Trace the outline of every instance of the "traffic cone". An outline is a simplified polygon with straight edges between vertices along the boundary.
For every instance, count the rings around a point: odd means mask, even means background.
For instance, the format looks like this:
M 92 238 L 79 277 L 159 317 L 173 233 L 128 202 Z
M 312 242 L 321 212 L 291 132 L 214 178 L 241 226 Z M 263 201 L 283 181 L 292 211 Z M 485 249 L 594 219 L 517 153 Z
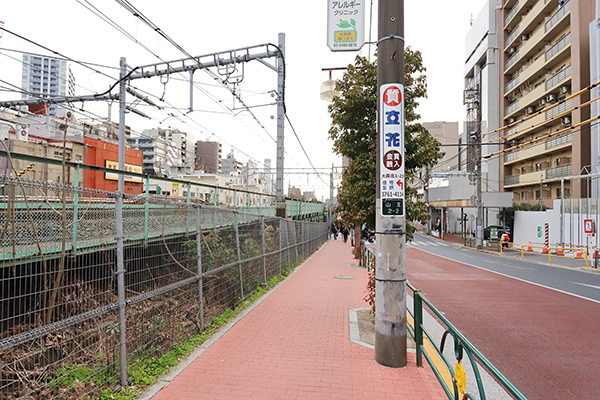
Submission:
M 533 251 L 532 248 L 531 243 L 529 240 L 529 245 L 527 249 L 527 251 L 531 252 Z
M 577 249 L 577 253 L 575 257 L 576 258 L 583 258 L 581 249 L 579 248 Z
M 548 252 L 548 248 L 545 246 L 544 245 L 542 252 L 543 254 L 547 254 Z
M 599 255 L 597 255 L 598 251 L 596 246 L 594 246 L 594 248 L 592 256 L 594 258 L 595 258 Z
M 557 251 L 557 255 L 562 256 L 564 255 L 562 248 L 559 248 Z

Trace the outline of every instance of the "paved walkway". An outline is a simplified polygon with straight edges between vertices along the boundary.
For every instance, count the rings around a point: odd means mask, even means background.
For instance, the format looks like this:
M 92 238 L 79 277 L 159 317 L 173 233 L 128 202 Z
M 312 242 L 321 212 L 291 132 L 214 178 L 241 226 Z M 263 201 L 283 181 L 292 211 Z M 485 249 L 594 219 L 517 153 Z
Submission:
M 416 368 L 415 353 L 408 352 L 408 366 L 400 369 L 387 368 L 374 363 L 374 350 L 349 342 L 349 309 L 368 306 L 363 300 L 367 279 L 367 271 L 348 268 L 348 264 L 354 262 L 350 245 L 339 240 L 329 242 L 286 281 L 232 327 L 155 396 L 151 400 L 184 399 L 373 399 L 447 399 L 430 367 Z

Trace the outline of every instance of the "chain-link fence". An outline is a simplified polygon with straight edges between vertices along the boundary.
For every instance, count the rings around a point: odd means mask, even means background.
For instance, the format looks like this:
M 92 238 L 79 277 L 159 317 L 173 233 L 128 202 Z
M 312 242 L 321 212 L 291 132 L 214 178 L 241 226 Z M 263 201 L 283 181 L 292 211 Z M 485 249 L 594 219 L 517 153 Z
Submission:
M 41 181 L 0 177 L 1 184 L 6 184 L 8 195 L 2 198 L 0 218 L 0 260 L 2 264 L 0 294 L 0 399 L 48 399 L 99 398 L 103 391 L 125 383 L 138 364 L 159 358 L 203 329 L 214 318 L 231 309 L 255 292 L 257 287 L 309 255 L 327 240 L 327 224 L 296 221 L 251 214 L 184 201 L 176 201 L 140 196 L 119 198 L 117 194 Z

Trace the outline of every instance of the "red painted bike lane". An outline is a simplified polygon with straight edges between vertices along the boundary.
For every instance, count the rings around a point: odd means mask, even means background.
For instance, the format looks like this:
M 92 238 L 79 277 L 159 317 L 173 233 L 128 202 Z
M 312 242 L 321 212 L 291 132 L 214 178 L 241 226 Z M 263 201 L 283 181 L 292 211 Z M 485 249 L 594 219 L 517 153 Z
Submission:
M 600 304 L 553 290 L 507 277 L 430 254 L 410 247 L 407 251 L 407 276 L 410 283 L 418 289 L 495 365 L 530 399 L 600 399 Z

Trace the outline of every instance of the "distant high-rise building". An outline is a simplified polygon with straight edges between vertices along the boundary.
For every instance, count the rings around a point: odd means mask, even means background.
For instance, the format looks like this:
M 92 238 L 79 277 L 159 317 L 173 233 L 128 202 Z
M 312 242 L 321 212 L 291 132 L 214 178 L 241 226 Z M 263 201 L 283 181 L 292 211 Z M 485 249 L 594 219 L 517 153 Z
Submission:
M 428 130 L 431 135 L 443 145 L 450 145 L 447 147 L 443 147 L 444 156 L 431 170 L 431 172 L 446 172 L 458 169 L 458 147 L 457 145 L 459 141 L 458 126 L 458 122 L 452 122 L 439 121 L 435 122 L 424 122 L 422 125 Z
M 222 147 L 220 143 L 207 141 L 197 141 L 195 148 L 196 151 L 195 170 L 201 170 L 207 173 L 218 174 L 222 174 L 222 160 L 221 162 Z
M 222 159 L 222 174 L 226 176 L 236 176 L 241 175 L 242 163 L 236 160 L 234 156 L 233 149 L 227 156 L 227 157 Z
M 67 87 L 69 87 L 69 93 L 74 92 L 74 77 L 70 70 L 66 61 L 54 58 L 46 57 L 25 53 L 23 56 L 22 79 L 23 99 L 31 99 L 48 98 L 67 95 Z M 66 115 L 66 110 L 58 105 L 52 104 L 48 106 L 48 114 L 59 117 Z

